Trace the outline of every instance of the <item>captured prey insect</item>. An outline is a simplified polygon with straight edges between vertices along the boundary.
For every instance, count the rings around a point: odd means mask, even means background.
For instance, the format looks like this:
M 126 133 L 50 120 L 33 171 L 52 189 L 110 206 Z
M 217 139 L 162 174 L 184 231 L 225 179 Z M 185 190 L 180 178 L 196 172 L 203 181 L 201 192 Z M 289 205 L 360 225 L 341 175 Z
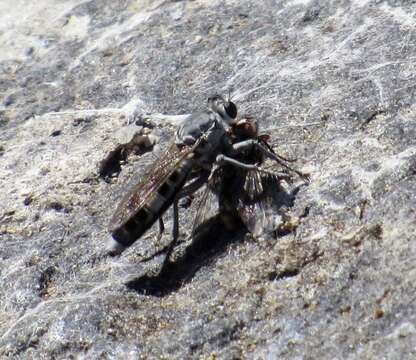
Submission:
M 169 254 L 177 241 L 179 233 L 178 216 L 178 202 L 181 198 L 191 194 L 207 183 L 209 179 L 219 178 L 221 182 L 211 188 L 218 193 L 221 202 L 221 188 L 227 188 L 226 182 L 227 176 L 219 176 L 229 165 L 247 171 L 265 172 L 257 166 L 256 161 L 247 164 L 242 162 L 252 153 L 254 157 L 268 157 L 287 167 L 281 157 L 277 156 L 263 139 L 257 136 L 257 130 L 252 134 L 248 131 L 235 126 L 237 122 L 237 107 L 230 99 L 219 95 L 208 98 L 207 111 L 193 114 L 186 118 L 177 131 L 173 142 L 159 159 L 146 170 L 141 181 L 130 190 L 121 201 L 113 216 L 109 226 L 112 238 L 108 248 L 109 255 L 117 255 L 130 246 L 138 239 L 159 219 L 160 235 L 164 228 L 162 214 L 173 204 L 173 239 L 169 247 L 165 261 L 169 258 Z M 224 197 L 223 205 L 228 207 L 227 200 L 233 206 L 231 198 Z M 247 128 L 254 129 L 253 124 Z M 218 186 L 222 182 L 223 187 Z
M 247 148 L 232 159 L 241 163 L 237 166 L 231 162 L 222 163 L 218 161 L 212 170 L 205 189 L 199 200 L 198 208 L 193 227 L 193 237 L 198 232 L 198 228 L 203 226 L 211 215 L 219 214 L 227 228 L 232 226 L 235 218 L 239 218 L 252 235 L 257 236 L 264 232 L 283 231 L 287 230 L 291 223 L 287 222 L 286 209 L 291 206 L 294 199 L 294 193 L 298 191 L 299 185 L 289 192 L 283 185 L 282 181 L 292 183 L 294 173 L 302 179 L 301 186 L 309 182 L 309 176 L 285 164 L 296 161 L 296 159 L 289 159 L 275 153 L 273 149 L 269 144 L 269 134 L 259 134 L 258 123 L 254 118 L 246 117 L 232 124 L 229 130 L 229 135 L 233 144 L 242 144 L 246 141 L 256 141 L 265 149 L 274 154 L 273 159 L 285 170 L 269 172 L 263 168 L 267 153 L 256 147 Z

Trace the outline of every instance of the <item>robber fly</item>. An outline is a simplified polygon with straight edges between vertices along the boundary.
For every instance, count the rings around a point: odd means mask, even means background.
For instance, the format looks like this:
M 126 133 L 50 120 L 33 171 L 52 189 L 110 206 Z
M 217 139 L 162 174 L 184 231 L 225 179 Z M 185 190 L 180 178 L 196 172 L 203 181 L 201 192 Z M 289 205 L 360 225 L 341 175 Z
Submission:
M 173 204 L 174 219 L 173 234 L 174 242 L 178 236 L 178 199 L 194 192 L 206 182 L 213 164 L 219 154 L 229 153 L 232 147 L 227 131 L 236 118 L 237 114 L 237 109 L 234 103 L 219 94 L 209 98 L 206 111 L 190 115 L 181 125 L 176 132 L 174 141 L 156 162 L 147 168 L 140 182 L 136 185 L 123 197 L 110 222 L 109 228 L 112 238 L 107 250 L 112 255 L 118 254 L 131 245 L 139 238 L 159 219 L 160 234 L 164 229 L 162 215 Z
M 207 111 L 200 113 L 192 114 L 184 120 L 176 132 L 174 141 L 159 159 L 146 170 L 142 180 L 127 193 L 118 206 L 110 223 L 109 230 L 112 236 L 108 249 L 110 255 L 120 254 L 123 250 L 130 246 L 146 232 L 158 220 L 161 234 L 164 228 L 162 214 L 173 204 L 173 238 L 168 253 L 172 249 L 178 238 L 179 233 L 178 224 L 178 202 L 180 198 L 191 194 L 207 183 L 214 168 L 225 169 L 227 165 L 246 170 L 262 171 L 255 163 L 247 164 L 239 160 L 247 152 L 252 151 L 282 163 L 281 159 L 256 135 L 240 136 L 237 129 L 233 130 L 233 125 L 237 124 L 237 107 L 230 99 L 219 95 L 208 98 Z

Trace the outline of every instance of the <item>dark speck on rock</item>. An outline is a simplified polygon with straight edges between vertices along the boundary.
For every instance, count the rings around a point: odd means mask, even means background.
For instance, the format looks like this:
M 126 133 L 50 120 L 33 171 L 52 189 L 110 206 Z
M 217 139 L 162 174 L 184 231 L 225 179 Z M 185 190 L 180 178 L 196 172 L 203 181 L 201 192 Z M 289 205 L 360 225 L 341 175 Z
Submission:
M 50 136 L 55 137 L 61 135 L 62 131 L 60 130 L 54 130 L 50 135 Z
M 48 202 L 47 206 L 48 208 L 59 212 L 63 211 L 64 212 L 69 212 L 69 209 L 64 206 L 61 202 L 52 200 L 53 201 Z
M 28 197 L 27 195 L 23 201 L 23 204 L 26 206 L 30 205 L 33 202 L 34 198 L 33 200 L 33 195 L 28 195 Z
M 34 49 L 33 47 L 29 47 L 25 49 L 25 55 L 27 56 L 31 56 L 33 54 L 34 50 Z
M 14 94 L 9 94 L 11 95 L 8 95 L 4 98 L 3 103 L 4 106 L 7 107 L 13 104 L 16 100 L 16 98 Z
M 308 8 L 303 17 L 302 20 L 305 23 L 311 22 L 317 19 L 321 11 L 321 9 L 319 5 L 314 5 L 309 8 Z

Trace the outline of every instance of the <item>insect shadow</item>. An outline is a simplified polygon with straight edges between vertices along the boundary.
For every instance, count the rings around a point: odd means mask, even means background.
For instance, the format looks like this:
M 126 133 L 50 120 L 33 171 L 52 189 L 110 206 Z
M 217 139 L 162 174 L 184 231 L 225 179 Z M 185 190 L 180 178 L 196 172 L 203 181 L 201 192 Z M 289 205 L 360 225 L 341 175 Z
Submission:
M 163 297 L 178 289 L 191 280 L 197 271 L 202 267 L 213 261 L 226 251 L 231 244 L 242 243 L 246 238 L 246 234 L 249 233 L 246 227 L 237 215 L 230 214 L 226 217 L 227 221 L 224 222 L 224 215 L 219 214 L 210 218 L 200 225 L 196 230 L 191 243 L 180 257 L 172 262 L 167 262 L 158 275 L 154 276 L 145 275 L 127 282 L 126 285 L 129 289 L 142 294 L 159 297 Z M 275 200 L 279 202 L 279 206 L 292 207 L 297 193 L 299 189 L 297 188 L 290 193 L 279 191 Z M 288 234 L 290 232 L 276 230 L 275 237 L 280 237 Z
M 197 233 L 193 238 L 191 243 L 180 257 L 172 262 L 167 262 L 158 275 L 152 277 L 145 275 L 130 281 L 125 285 L 130 289 L 142 294 L 163 297 L 178 289 L 190 280 L 201 267 L 208 264 L 221 254 L 233 243 L 242 242 L 245 238 L 245 234 L 247 233 L 242 222 L 236 218 L 232 230 L 226 227 L 220 215 L 216 215 L 209 219 L 197 229 Z

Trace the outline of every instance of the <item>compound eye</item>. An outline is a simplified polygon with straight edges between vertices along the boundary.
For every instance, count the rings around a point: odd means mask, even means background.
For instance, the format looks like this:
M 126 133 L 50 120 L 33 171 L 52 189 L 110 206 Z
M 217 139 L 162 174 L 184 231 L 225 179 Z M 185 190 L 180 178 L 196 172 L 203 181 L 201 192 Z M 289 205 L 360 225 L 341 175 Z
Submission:
M 213 102 L 217 103 L 221 101 L 222 100 L 223 100 L 222 96 L 215 94 L 217 95 L 214 95 L 208 98 L 208 102 Z
M 230 100 L 225 108 L 226 112 L 229 117 L 233 118 L 233 119 L 237 117 L 237 108 L 235 104 L 232 102 Z

